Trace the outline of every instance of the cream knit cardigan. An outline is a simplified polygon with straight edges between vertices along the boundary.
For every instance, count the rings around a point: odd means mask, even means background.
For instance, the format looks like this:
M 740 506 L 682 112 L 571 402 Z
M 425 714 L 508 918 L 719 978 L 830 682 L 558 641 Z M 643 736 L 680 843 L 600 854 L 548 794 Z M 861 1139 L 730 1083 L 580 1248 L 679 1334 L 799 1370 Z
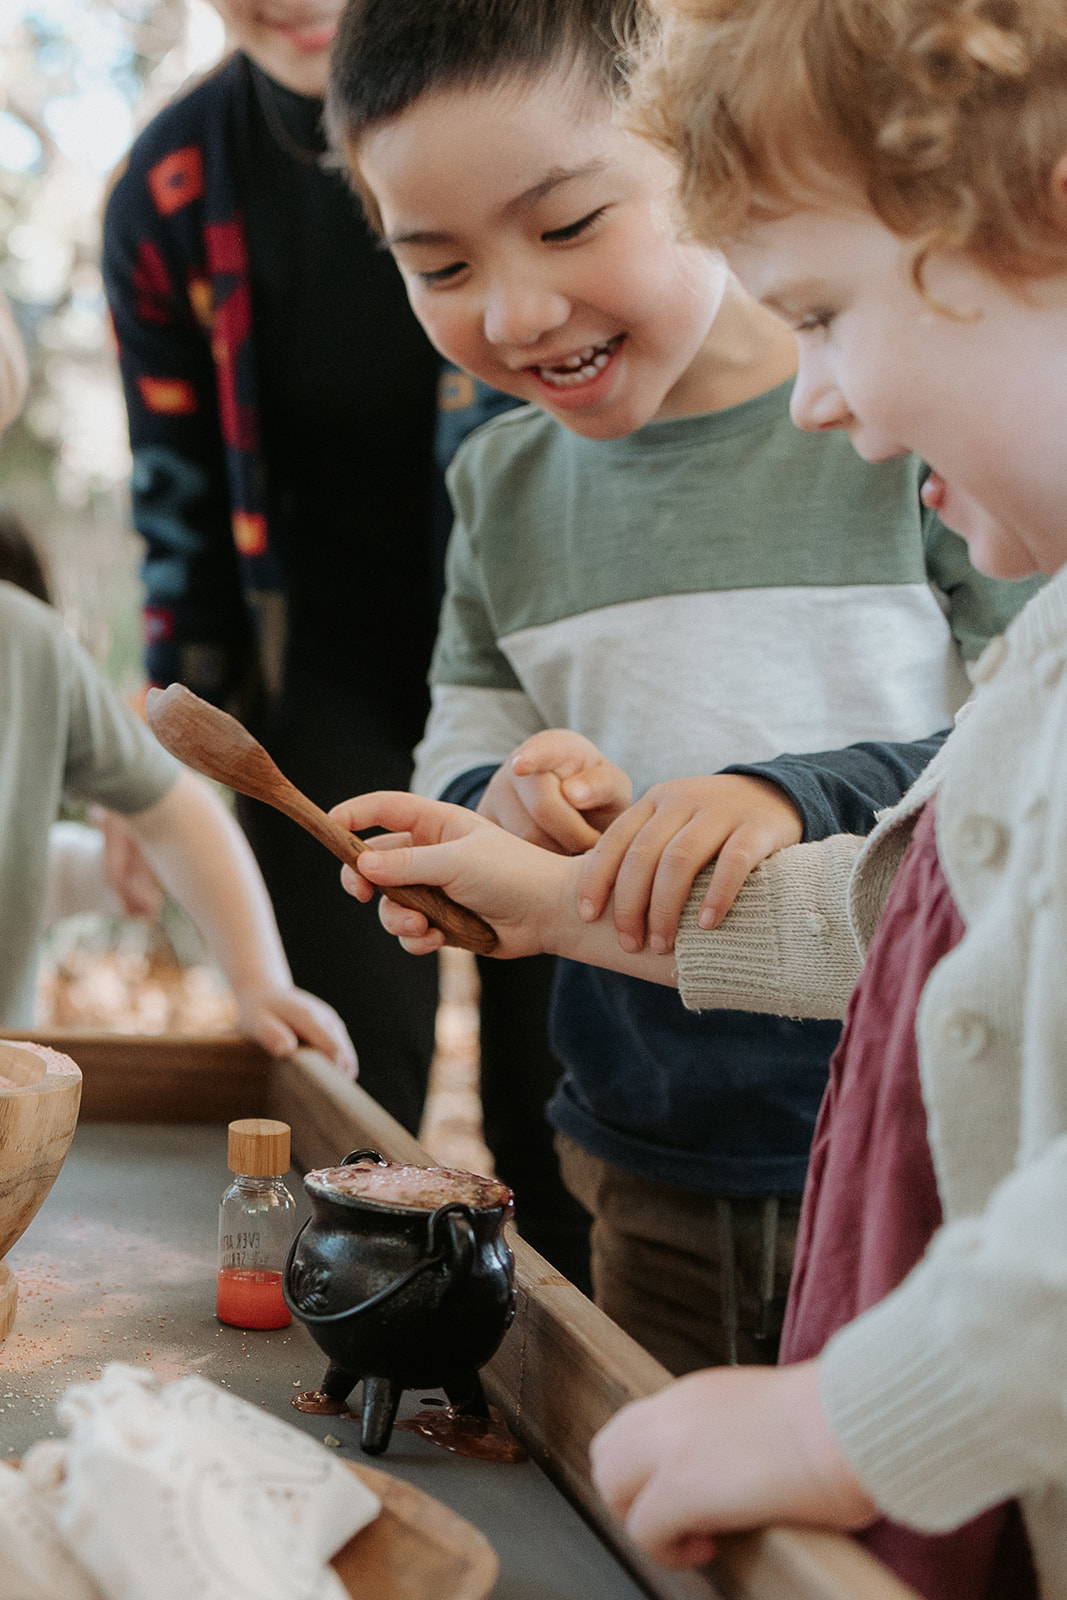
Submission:
M 945 1531 L 1005 1498 L 1020 1496 L 1045 1597 L 1067 1600 L 1067 572 L 1064 568 L 987 650 L 976 668 L 977 690 L 933 763 L 866 841 L 842 836 L 781 851 L 753 875 L 721 930 L 708 934 L 696 925 L 704 879 L 694 888 L 677 944 L 679 988 L 690 1009 L 729 1007 L 798 1016 L 841 1017 L 921 805 L 936 792 L 938 852 L 967 931 L 957 948 L 936 966 L 922 994 L 917 1022 L 922 1089 L 944 1220 L 924 1259 L 893 1294 L 833 1337 L 821 1360 L 821 1394 L 831 1424 L 868 1492 L 890 1517 L 924 1531 Z

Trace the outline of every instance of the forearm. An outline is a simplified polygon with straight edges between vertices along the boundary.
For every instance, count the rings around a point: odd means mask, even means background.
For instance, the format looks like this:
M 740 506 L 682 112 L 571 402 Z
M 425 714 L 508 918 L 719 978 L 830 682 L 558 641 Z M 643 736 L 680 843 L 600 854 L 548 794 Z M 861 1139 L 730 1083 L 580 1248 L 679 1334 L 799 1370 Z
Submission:
M 785 1016 L 834 1019 L 843 1017 L 863 962 L 848 918 L 848 889 L 852 870 L 863 841 L 848 834 L 814 843 L 793 846 L 775 853 L 749 876 L 721 926 L 709 933 L 696 922 L 711 869 L 696 878 L 680 923 L 675 948 L 680 993 L 688 1010 L 733 1009 Z
M 254 857 L 239 826 L 207 784 L 190 773 L 183 773 L 167 796 L 155 806 L 128 818 L 145 852 L 163 884 L 195 922 L 231 986 L 236 990 L 267 985 L 289 985 L 291 977 L 270 900 Z

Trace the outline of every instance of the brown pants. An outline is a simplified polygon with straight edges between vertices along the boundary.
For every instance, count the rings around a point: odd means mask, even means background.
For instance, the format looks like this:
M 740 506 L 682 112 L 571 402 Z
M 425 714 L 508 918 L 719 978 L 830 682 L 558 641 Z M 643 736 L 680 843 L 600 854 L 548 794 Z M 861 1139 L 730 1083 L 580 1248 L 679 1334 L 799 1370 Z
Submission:
M 797 1196 L 734 1199 L 649 1181 L 596 1157 L 563 1135 L 556 1135 L 561 1171 L 568 1189 L 592 1215 L 592 1275 L 596 1303 L 676 1376 L 712 1364 L 772 1364 L 776 1361 L 801 1203 Z

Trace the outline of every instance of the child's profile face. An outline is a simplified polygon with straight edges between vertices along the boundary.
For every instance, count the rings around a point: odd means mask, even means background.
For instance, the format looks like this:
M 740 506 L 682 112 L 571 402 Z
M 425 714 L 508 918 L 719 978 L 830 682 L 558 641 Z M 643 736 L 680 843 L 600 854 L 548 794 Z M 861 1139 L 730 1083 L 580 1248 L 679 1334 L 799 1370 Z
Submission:
M 746 289 L 784 316 L 798 336 L 799 368 L 792 403 L 794 421 L 809 432 L 844 427 L 861 457 L 874 462 L 911 450 L 932 467 L 923 498 L 967 541 L 975 565 L 991 576 L 1009 578 L 1058 570 L 1067 560 L 1067 454 L 1058 440 L 1067 403 L 1067 277 L 1044 281 L 1017 293 L 961 258 L 934 254 L 925 265 L 922 294 L 911 277 L 915 245 L 896 236 L 866 210 L 806 209 L 753 225 L 728 257 Z
M 704 412 L 705 347 L 728 276 L 720 254 L 680 238 L 673 198 L 674 171 L 667 159 L 613 121 L 607 98 L 562 77 L 428 94 L 403 114 L 365 134 L 357 150 L 361 179 L 376 198 L 386 239 L 402 271 L 414 310 L 437 348 L 456 364 L 497 388 L 544 408 L 570 429 L 592 438 L 618 438 L 656 417 Z

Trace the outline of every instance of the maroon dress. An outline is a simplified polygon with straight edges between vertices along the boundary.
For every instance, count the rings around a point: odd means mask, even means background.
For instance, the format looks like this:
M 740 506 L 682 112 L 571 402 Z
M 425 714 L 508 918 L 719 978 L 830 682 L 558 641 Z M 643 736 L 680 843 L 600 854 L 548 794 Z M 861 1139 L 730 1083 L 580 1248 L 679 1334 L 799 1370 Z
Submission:
M 834 1332 L 889 1294 L 920 1259 L 942 1219 L 920 1086 L 915 1021 L 920 996 L 932 968 L 957 945 L 965 929 L 938 861 L 932 801 L 921 813 L 874 937 L 831 1068 L 830 1081 L 815 1134 L 780 1360 L 792 1364 L 818 1355 Z M 926 1535 L 882 1519 L 857 1537 L 926 1600 L 1036 1600 L 1038 1591 L 1025 1533 L 1015 1501 L 990 1510 L 947 1535 Z

